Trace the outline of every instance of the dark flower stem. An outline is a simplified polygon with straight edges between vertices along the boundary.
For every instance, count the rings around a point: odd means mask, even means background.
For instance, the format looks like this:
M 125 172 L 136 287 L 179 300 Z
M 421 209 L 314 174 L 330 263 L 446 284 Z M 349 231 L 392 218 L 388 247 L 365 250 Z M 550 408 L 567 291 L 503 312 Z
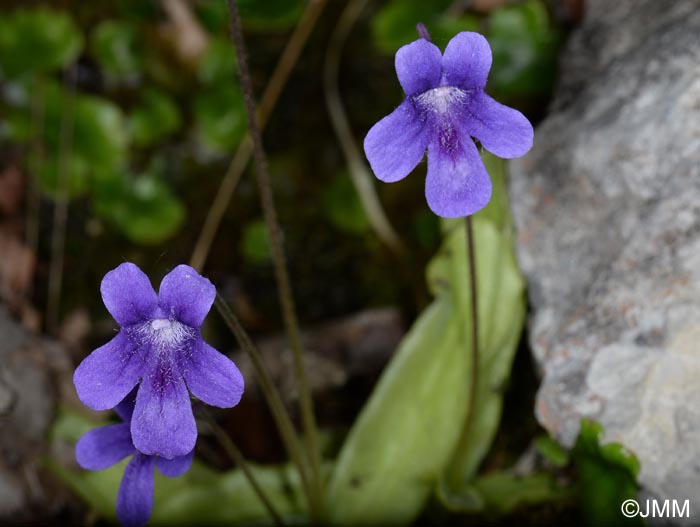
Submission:
M 478 297 L 477 274 L 475 248 L 475 243 L 472 216 L 467 216 L 466 221 L 467 253 L 471 303 L 472 343 L 472 358 L 471 371 L 472 375 L 470 389 L 469 409 L 466 419 L 465 430 L 467 436 L 470 433 L 475 411 L 476 398 L 478 393 L 479 367 L 479 328 L 478 305 Z
M 298 384 L 301 414 L 311 471 L 312 494 L 314 498 L 311 508 L 313 513 L 319 513 L 323 503 L 321 479 L 320 456 L 312 397 L 303 361 L 301 337 L 280 232 L 260 129 L 258 125 L 251 78 L 248 66 L 240 17 L 235 0 L 228 0 L 231 35 L 235 45 L 242 90 L 247 113 L 256 169 L 256 174 L 263 212 L 267 226 L 282 311 L 293 356 L 294 368 Z
M 206 409 L 202 409 L 202 414 L 213 433 L 230 458 L 242 471 L 244 475 L 270 515 L 276 525 L 281 526 L 285 525 L 281 517 L 274 507 L 255 477 L 245 458 L 234 442 L 224 430 L 218 424 Z
M 75 115 L 76 82 L 77 72 L 73 67 L 65 72 L 64 83 L 66 90 L 66 100 L 61 121 L 59 151 L 58 159 L 57 190 L 55 199 L 51 240 L 51 252 L 48 285 L 47 320 L 47 329 L 51 332 L 56 331 L 59 323 L 61 294 L 65 253 L 66 228 L 69 207 L 70 163 L 72 155 L 74 137 Z
M 297 62 L 302 50 L 326 5 L 327 0 L 310 0 L 294 31 L 290 37 L 263 93 L 259 105 L 258 112 L 261 128 L 264 128 L 293 69 Z M 249 132 L 239 144 L 235 154 L 221 182 L 196 243 L 190 261 L 190 265 L 199 271 L 203 268 L 225 212 L 230 203 L 235 190 L 252 154 L 252 143 Z
M 274 384 L 264 363 L 262 356 L 237 318 L 220 295 L 217 293 L 215 305 L 228 327 L 234 335 L 240 347 L 250 358 L 260 385 L 261 390 L 265 396 L 290 458 L 299 471 L 301 483 L 309 502 L 310 507 L 313 502 L 302 447 L 291 420 L 280 395 Z

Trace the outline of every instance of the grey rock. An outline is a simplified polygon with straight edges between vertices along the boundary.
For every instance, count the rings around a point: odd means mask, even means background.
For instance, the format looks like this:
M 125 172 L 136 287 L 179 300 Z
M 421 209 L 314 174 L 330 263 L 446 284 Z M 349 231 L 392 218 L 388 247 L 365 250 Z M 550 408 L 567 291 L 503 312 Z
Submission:
M 40 468 L 42 457 L 46 455 L 48 431 L 53 420 L 57 401 L 56 372 L 70 369 L 70 363 L 64 349 L 54 342 L 34 336 L 13 319 L 4 306 L 0 304 L 0 523 L 33 522 L 46 515 L 50 504 L 43 485 L 45 481 Z
M 404 328 L 399 311 L 392 307 L 368 309 L 318 327 L 303 330 L 302 337 L 305 352 L 304 360 L 312 393 L 319 394 L 341 388 L 350 378 L 376 375 L 387 362 L 404 334 Z M 294 376 L 289 373 L 294 370 L 286 336 L 282 335 L 255 342 L 275 384 L 279 387 L 284 400 L 289 403 L 297 398 L 297 386 Z M 241 351 L 235 351 L 232 356 L 246 380 L 247 396 L 261 394 L 250 357 Z
M 660 498 L 691 499 L 691 517 L 700 515 L 700 38 L 700 3 L 696 0 L 589 0 L 583 25 L 573 34 L 562 57 L 561 80 L 548 118 L 538 127 L 532 153 L 512 163 L 510 191 L 518 233 L 519 260 L 528 280 L 533 314 L 530 330 L 531 344 L 543 378 L 535 410 L 542 425 L 567 446 L 575 442 L 581 417 L 596 419 L 604 426 L 607 441 L 619 441 L 635 453 L 641 461 L 640 481 L 647 491 Z

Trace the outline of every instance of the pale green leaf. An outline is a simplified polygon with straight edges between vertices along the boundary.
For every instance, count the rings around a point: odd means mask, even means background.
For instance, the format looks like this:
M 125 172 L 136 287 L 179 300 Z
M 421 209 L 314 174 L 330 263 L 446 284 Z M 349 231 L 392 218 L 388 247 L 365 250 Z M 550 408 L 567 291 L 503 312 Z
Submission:
M 523 328 L 525 317 L 524 282 L 517 265 L 512 237 L 512 229 L 505 191 L 505 161 L 485 153 L 484 159 L 494 184 L 494 197 L 487 208 L 475 216 L 475 244 L 477 256 L 478 293 L 479 301 L 479 369 L 477 379 L 476 399 L 472 405 L 470 424 L 463 432 L 454 455 L 445 472 L 445 484 L 454 491 L 474 477 L 481 461 L 488 451 L 498 428 L 500 421 L 504 391 L 507 385 L 515 353 Z M 465 242 L 464 231 L 460 228 L 457 233 L 452 231 L 450 251 L 442 260 L 435 260 L 434 266 L 452 266 L 454 274 L 460 279 L 459 288 L 465 291 L 469 284 L 466 271 Z M 460 311 L 465 318 L 471 319 L 468 295 L 461 295 Z M 439 280 L 440 273 L 433 268 L 434 273 Z
M 491 208 L 474 218 L 479 298 L 480 349 L 478 389 L 470 428 L 464 432 L 469 403 L 472 359 L 471 352 L 471 309 L 467 262 L 465 220 L 446 222 L 443 246 L 428 268 L 428 281 L 436 300 L 419 317 L 401 344 L 344 444 L 329 488 L 329 502 L 333 504 L 332 519 L 337 524 L 378 523 L 406 524 L 413 520 L 420 511 L 437 483 L 447 475 L 448 482 L 470 480 L 491 443 L 500 418 L 503 388 L 508 376 L 524 319 L 524 285 L 515 261 L 505 201 L 495 200 Z M 503 169 L 490 158 L 486 163 L 493 165 L 496 178 L 503 178 Z M 503 188 L 503 182 L 495 181 L 496 189 Z
M 187 473 L 179 478 L 166 478 L 156 470 L 154 509 L 149 525 L 229 525 L 272 524 L 269 514 L 240 470 L 217 472 L 196 461 Z M 49 466 L 62 480 L 101 516 L 116 521 L 116 497 L 127 460 L 105 470 L 93 471 L 66 468 L 50 461 Z M 290 465 L 262 467 L 251 463 L 250 467 L 263 490 L 278 512 L 290 523 L 305 516 L 304 501 L 296 471 Z M 52 440 L 74 444 L 77 438 L 87 430 L 99 425 L 74 412 L 62 409 L 52 431 Z
M 468 360 L 464 345 L 464 333 L 454 314 L 454 301 L 447 291 L 422 313 L 403 341 L 352 429 L 341 451 L 328 491 L 328 502 L 332 504 L 330 521 L 343 525 L 370 524 L 407 524 L 420 512 L 451 454 L 459 435 L 466 412 Z

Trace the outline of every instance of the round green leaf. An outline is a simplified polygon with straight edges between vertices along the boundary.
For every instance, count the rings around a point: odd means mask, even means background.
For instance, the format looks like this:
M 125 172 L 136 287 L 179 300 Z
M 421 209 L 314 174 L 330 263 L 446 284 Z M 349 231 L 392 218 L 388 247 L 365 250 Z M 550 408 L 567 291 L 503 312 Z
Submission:
M 478 19 L 471 16 L 448 16 L 443 14 L 452 2 L 448 0 L 441 0 L 430 2 L 422 0 L 393 0 L 384 6 L 372 20 L 372 28 L 375 44 L 380 51 L 393 55 L 400 47 L 417 39 L 416 25 L 421 22 L 426 25 L 434 42 L 439 46 L 443 48 L 454 35 L 461 31 L 476 31 L 478 27 Z
M 51 195 L 57 191 L 59 183 L 59 160 L 63 157 L 67 173 L 69 195 L 73 196 L 86 190 L 89 178 L 100 178 L 107 174 L 119 173 L 123 171 L 128 161 L 127 152 L 128 139 L 124 119 L 120 108 L 106 99 L 78 93 L 70 93 L 60 84 L 53 82 L 45 82 L 42 87 L 43 94 L 44 122 L 42 138 L 44 153 L 39 172 L 39 179 L 43 190 Z M 28 108 L 16 109 L 21 123 L 23 111 L 27 120 Z M 70 140 L 62 140 L 61 135 L 65 133 L 72 133 Z M 11 132 L 20 134 L 22 130 L 10 127 Z M 67 150 L 61 153 L 62 143 Z
M 229 82 L 219 84 L 206 89 L 197 94 L 195 102 L 195 120 L 200 142 L 206 149 L 218 153 L 229 153 L 233 147 L 239 143 L 247 128 L 243 98 L 238 87 Z
M 136 27 L 131 23 L 125 21 L 109 20 L 98 25 L 91 36 L 91 49 L 93 54 L 105 71 L 115 76 L 128 76 L 140 73 L 143 67 L 143 60 L 139 48 L 138 33 Z
M 149 89 L 144 92 L 141 103 L 129 116 L 129 127 L 134 144 L 138 146 L 149 146 L 179 129 L 181 125 L 181 118 L 179 110 L 176 104 L 165 92 Z
M 331 184 L 324 192 L 322 198 L 323 209 L 326 215 L 334 225 L 343 231 L 354 234 L 361 234 L 365 232 L 369 229 L 369 222 L 352 181 L 346 174 L 335 178 Z
M 13 12 L 0 21 L 0 69 L 6 77 L 15 77 L 32 73 L 49 72 L 63 68 L 75 60 L 83 48 L 83 36 L 67 12 L 42 7 L 35 9 L 20 9 Z
M 496 10 L 490 15 L 488 37 L 493 53 L 493 66 L 489 78 L 490 85 L 503 94 L 531 94 L 548 93 L 555 81 L 557 54 L 561 40 L 560 33 L 550 25 L 547 9 L 541 0 L 531 0 L 520 5 L 510 6 Z
M 236 76 L 236 60 L 235 51 L 229 38 L 212 38 L 209 43 L 207 49 L 198 66 L 198 77 L 201 82 L 209 84 L 219 81 L 223 83 L 230 83 L 235 82 Z
M 255 264 L 262 264 L 270 262 L 271 258 L 271 252 L 267 228 L 264 219 L 260 219 L 247 224 L 244 229 L 241 241 L 241 251 L 248 262 Z
M 126 237 L 135 243 L 148 245 L 161 243 L 174 235 L 183 223 L 185 216 L 185 208 L 180 201 L 160 179 L 150 173 L 137 177 L 115 177 L 101 181 L 96 185 L 95 210 L 100 216 L 110 221 L 120 229 Z

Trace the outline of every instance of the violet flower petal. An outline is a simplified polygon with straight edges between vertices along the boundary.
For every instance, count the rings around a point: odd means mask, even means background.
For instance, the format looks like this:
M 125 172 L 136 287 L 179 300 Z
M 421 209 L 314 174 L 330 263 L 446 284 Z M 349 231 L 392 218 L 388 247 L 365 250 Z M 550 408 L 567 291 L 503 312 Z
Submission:
M 189 470 L 193 460 L 194 450 L 183 456 L 178 456 L 170 460 L 160 457 L 156 457 L 156 465 L 162 474 L 168 477 L 179 477 Z
M 117 463 L 126 457 L 137 452 L 132 442 L 129 424 L 125 423 L 119 423 L 105 426 L 91 430 L 82 436 L 78 441 L 75 448 L 77 462 L 82 468 L 90 470 L 103 470 Z
M 514 158 L 522 156 L 532 147 L 534 134 L 533 127 L 527 118 L 519 111 L 499 103 L 482 91 L 474 94 L 469 107 L 469 116 L 466 120 L 465 126 L 469 133 L 480 141 L 484 148 L 496 155 L 503 158 Z
M 74 374 L 73 380 L 80 400 L 87 406 L 95 410 L 105 410 L 113 408 L 124 399 L 144 374 L 146 366 L 144 361 L 134 344 L 128 337 L 124 331 L 120 331 L 111 341 L 95 350 L 79 364 Z
M 154 494 L 154 457 L 136 453 L 126 468 L 120 485 L 117 497 L 117 513 L 119 520 L 124 527 L 136 527 L 144 525 L 148 522 L 152 513 Z
M 158 306 L 157 296 L 148 278 L 134 263 L 126 262 L 106 274 L 101 283 L 101 292 L 104 304 L 109 312 L 118 323 L 123 326 L 139 322 L 149 318 L 153 318 Z
M 197 436 L 197 430 L 186 385 L 180 374 L 171 370 L 166 371 L 156 370 L 144 378 L 138 391 L 135 408 L 131 424 L 132 437 L 136 449 L 145 454 L 162 456 L 168 459 L 187 454 L 194 448 Z
M 199 328 L 210 309 L 216 295 L 216 288 L 208 279 L 201 276 L 192 267 L 185 265 L 179 265 L 163 278 L 159 291 L 159 305 L 168 315 L 172 315 L 175 319 L 192 327 Z
M 420 119 L 413 105 L 409 100 L 405 100 L 398 108 L 375 124 L 368 133 L 364 142 L 365 154 L 377 178 L 385 182 L 395 182 L 405 177 L 415 168 L 425 155 L 428 141 L 428 128 Z
M 453 37 L 448 44 L 442 57 L 442 69 L 445 80 L 444 84 L 451 86 L 456 86 L 466 90 L 477 88 L 481 89 L 485 86 L 492 62 L 492 56 L 490 47 L 486 38 L 475 32 L 462 32 Z
M 402 47 L 397 52 L 395 58 L 395 68 L 400 83 L 406 95 L 411 96 L 439 86 L 441 77 L 441 62 L 442 54 L 437 46 L 425 39 L 421 38 Z
M 219 352 L 200 338 L 193 346 L 191 355 L 181 367 L 187 386 L 192 394 L 208 405 L 224 408 L 234 407 L 240 400 L 244 390 L 244 380 L 238 368 L 230 359 Z
M 453 218 L 466 216 L 474 213 L 486 206 L 491 196 L 492 187 L 490 179 L 472 139 L 465 133 L 459 130 L 452 130 L 456 135 L 451 145 L 446 148 L 439 138 L 431 142 L 428 148 L 428 167 L 425 191 L 428 204 L 433 212 L 442 217 Z

